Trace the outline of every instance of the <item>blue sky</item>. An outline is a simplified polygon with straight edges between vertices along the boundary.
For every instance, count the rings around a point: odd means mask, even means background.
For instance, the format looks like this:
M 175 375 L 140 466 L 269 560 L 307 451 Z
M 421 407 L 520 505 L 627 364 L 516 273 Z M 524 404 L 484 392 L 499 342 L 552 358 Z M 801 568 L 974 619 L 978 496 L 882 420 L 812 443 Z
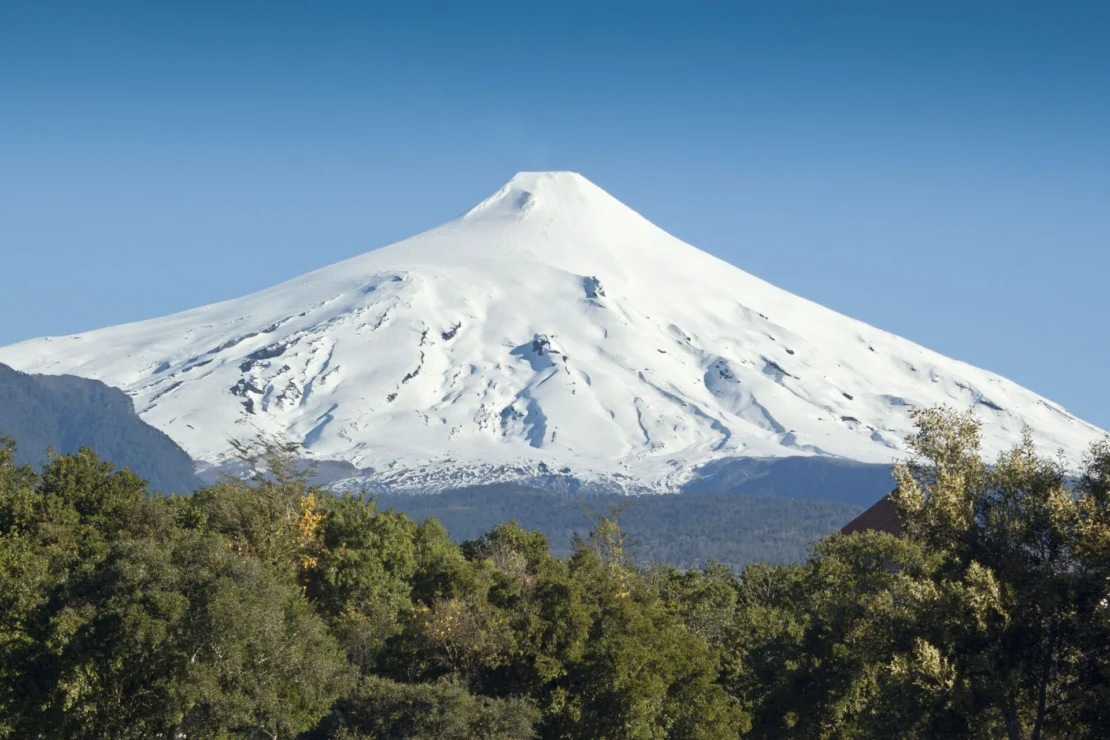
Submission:
M 569 169 L 581 172 L 668 231 L 788 290 L 952 356 L 1006 375 L 1110 429 L 1110 292 L 1110 3 L 791 2 L 391 3 L 385 8 L 362 2 L 42 2 L 0 5 L 0 344 L 152 317 L 253 291 L 441 223 L 482 199 L 520 169 Z

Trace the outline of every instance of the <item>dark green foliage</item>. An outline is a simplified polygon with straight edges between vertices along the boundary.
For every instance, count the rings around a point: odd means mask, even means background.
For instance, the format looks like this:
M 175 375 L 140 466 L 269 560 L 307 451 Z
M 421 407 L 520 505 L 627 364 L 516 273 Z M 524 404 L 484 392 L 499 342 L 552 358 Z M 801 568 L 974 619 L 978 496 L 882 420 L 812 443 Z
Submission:
M 563 529 L 564 546 L 552 549 L 546 536 L 511 522 L 486 528 L 458 544 L 434 518 L 419 523 L 368 498 L 323 496 L 289 445 L 238 448 L 249 476 L 223 481 L 189 498 L 150 495 L 144 481 L 84 450 L 52 460 L 41 472 L 16 465 L 12 445 L 0 442 L 0 738 L 278 738 L 556 740 L 636 740 L 749 738 L 1102 738 L 1110 725 L 1110 442 L 1093 448 L 1087 472 L 1071 488 L 1060 471 L 1024 444 L 989 467 L 977 456 L 977 428 L 966 418 L 935 410 L 919 414 L 918 458 L 899 471 L 895 499 L 907 537 L 870 532 L 821 538 L 802 563 L 751 564 L 740 571 L 712 561 L 698 570 L 645 564 L 628 530 L 642 502 L 662 501 L 654 516 L 674 516 L 677 496 L 635 500 L 595 497 L 588 527 Z M 561 497 L 549 494 L 551 517 L 562 517 Z M 750 513 L 752 500 L 721 496 Z
M 349 672 L 335 641 L 295 583 L 258 559 L 240 556 L 218 534 L 178 527 L 179 502 L 146 495 L 146 483 L 125 470 L 119 472 L 87 450 L 53 459 L 40 474 L 13 466 L 11 447 L 2 447 L 0 459 L 0 737 L 132 738 L 169 737 L 176 731 L 191 737 L 226 737 L 254 730 L 284 736 L 313 727 L 347 684 Z
M 258 728 L 283 735 L 310 727 L 329 707 L 345 676 L 334 642 L 298 592 L 283 585 L 256 560 L 237 556 L 220 539 L 207 535 L 190 535 L 172 543 L 153 539 L 125 540 L 113 546 L 99 567 L 72 580 L 60 596 L 67 605 L 47 621 L 44 637 L 47 653 L 34 660 L 38 679 L 48 678 L 56 686 L 34 700 L 47 702 L 41 714 L 30 712 L 28 728 L 69 737 L 146 737 L 176 729 L 190 736 L 218 736 L 223 732 Z
M 456 681 L 446 678 L 433 683 L 406 684 L 374 676 L 366 676 L 356 690 L 339 704 L 338 713 L 342 718 L 342 724 L 336 723 L 336 737 L 345 740 L 526 740 L 536 737 L 535 725 L 539 718 L 539 712 L 530 700 L 516 698 L 500 699 L 474 695 Z
M 145 423 L 136 415 L 131 399 L 123 392 L 98 381 L 72 376 L 27 375 L 0 363 L 0 437 L 12 438 L 19 442 L 16 463 L 39 465 L 46 461 L 48 448 L 62 454 L 73 454 L 82 446 L 93 447 L 103 457 L 132 470 L 150 483 L 153 490 L 165 493 L 190 493 L 201 485 L 194 473 L 193 460 L 164 433 Z
M 752 736 L 769 738 L 944 737 L 1029 739 L 1105 737 L 1109 706 L 1104 688 L 1110 639 L 1107 572 L 1110 547 L 1110 506 L 1102 482 L 1110 465 L 1110 445 L 1093 447 L 1087 473 L 1073 489 L 1053 461 L 1038 457 L 1028 439 L 989 467 L 978 455 L 978 424 L 969 416 L 933 408 L 918 412 L 919 433 L 909 440 L 918 456 L 895 473 L 899 484 L 894 499 L 908 536 L 900 540 L 877 532 L 833 537 L 819 544 L 805 565 L 774 568 L 753 565 L 742 573 L 738 617 L 726 638 L 728 661 L 721 677 L 753 712 Z
M 637 573 L 622 573 L 623 565 L 582 547 L 571 560 L 571 571 L 575 579 L 587 584 L 586 600 L 593 619 L 581 659 L 571 666 L 567 680 L 573 711 L 560 718 L 560 731 L 555 737 L 651 739 L 656 738 L 718 738 L 736 735 L 747 724 L 745 715 L 730 699 L 718 682 L 718 659 L 706 641 L 691 633 L 667 608 L 656 590 L 642 582 Z

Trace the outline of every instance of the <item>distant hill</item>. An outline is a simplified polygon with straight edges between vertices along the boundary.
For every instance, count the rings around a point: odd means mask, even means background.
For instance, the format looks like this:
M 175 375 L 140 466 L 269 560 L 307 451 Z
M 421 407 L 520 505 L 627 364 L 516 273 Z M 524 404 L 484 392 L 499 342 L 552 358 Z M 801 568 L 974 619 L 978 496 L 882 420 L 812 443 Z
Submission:
M 859 514 L 862 508 L 851 503 L 798 499 L 793 500 L 731 493 L 692 493 L 631 496 L 558 493 L 509 484 L 476 487 L 437 494 L 379 494 L 376 499 L 381 510 L 393 508 L 419 521 L 434 516 L 457 541 L 479 537 L 500 522 L 515 520 L 525 529 L 541 531 L 549 540 L 552 553 L 562 558 L 570 554 L 573 535 L 585 536 L 592 526 L 591 515 L 608 514 L 614 507 L 627 507 L 619 519 L 640 561 L 669 563 L 679 567 L 699 567 L 712 560 L 737 568 L 753 562 L 799 562 L 805 559 L 809 545 L 821 536 L 835 531 Z
M 99 381 L 71 376 L 28 375 L 0 363 L 0 437 L 11 437 L 17 441 L 17 462 L 21 464 L 38 464 L 45 460 L 48 447 L 59 453 L 72 453 L 82 446 L 90 446 L 104 459 L 131 470 L 147 480 L 154 491 L 185 493 L 195 491 L 201 485 L 194 473 L 194 463 L 186 453 L 164 433 L 145 423 L 136 414 L 131 399 L 123 392 Z
M 777 458 L 730 458 L 714 461 L 698 469 L 696 477 L 682 488 L 685 493 L 727 493 L 774 497 L 783 499 L 832 501 L 867 507 L 890 492 L 895 487 L 891 465 L 862 463 L 850 460 L 820 456 L 800 457 Z

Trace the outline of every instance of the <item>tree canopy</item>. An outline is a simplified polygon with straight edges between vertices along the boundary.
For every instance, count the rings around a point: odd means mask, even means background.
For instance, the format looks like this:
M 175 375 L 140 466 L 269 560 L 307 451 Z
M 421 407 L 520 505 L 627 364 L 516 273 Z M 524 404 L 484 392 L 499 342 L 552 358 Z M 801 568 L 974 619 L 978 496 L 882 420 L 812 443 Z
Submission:
M 1110 441 L 1094 446 L 1078 478 L 1037 452 L 1028 439 L 994 462 L 981 459 L 975 418 L 943 409 L 918 411 L 913 460 L 897 469 L 894 500 L 906 534 L 834 534 L 817 542 L 803 563 L 684 569 L 637 560 L 618 508 L 595 516 L 593 529 L 557 558 L 544 536 L 509 521 L 459 544 L 433 518 L 419 522 L 359 495 L 334 496 L 313 487 L 292 446 L 265 440 L 238 450 L 254 472 L 182 497 L 150 494 L 144 481 L 87 451 L 55 457 L 39 471 L 16 464 L 11 443 L 0 444 L 0 738 L 432 738 L 661 740 L 665 738 L 1100 738 L 1110 733 Z

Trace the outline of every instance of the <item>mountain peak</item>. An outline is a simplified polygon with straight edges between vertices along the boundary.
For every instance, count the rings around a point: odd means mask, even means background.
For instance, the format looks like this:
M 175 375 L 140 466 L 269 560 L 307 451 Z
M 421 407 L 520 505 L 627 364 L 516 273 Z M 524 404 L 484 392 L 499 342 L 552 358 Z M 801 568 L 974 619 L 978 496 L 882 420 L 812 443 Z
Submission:
M 577 185 L 583 183 L 594 185 L 586 177 L 579 173 L 572 171 L 561 170 L 541 171 L 519 171 L 508 182 L 505 186 L 515 186 L 529 189 L 541 186 L 543 184 L 559 186 Z
M 1077 469 L 1087 446 L 1104 433 L 1025 388 L 794 296 L 711 256 L 660 229 L 578 173 L 522 172 L 461 217 L 388 247 L 365 253 L 257 293 L 184 313 L 66 338 L 43 338 L 0 349 L 0 360 L 24 371 L 79 374 L 125 389 L 142 417 L 207 464 L 219 465 L 230 456 L 227 441 L 262 432 L 300 442 L 312 458 L 349 462 L 381 485 L 415 489 L 561 475 L 639 490 L 674 490 L 726 458 L 813 455 L 886 463 L 908 454 L 902 442 L 914 430 L 911 410 L 943 403 L 973 410 L 983 419 L 982 446 L 988 457 L 1008 448 L 1028 425 L 1043 450 L 1063 450 L 1069 469 Z
M 538 210 L 553 215 L 561 215 L 581 217 L 584 211 L 593 211 L 597 214 L 621 211 L 634 213 L 604 190 L 579 173 L 568 171 L 522 171 L 513 176 L 507 183 L 464 215 L 463 219 L 490 218 L 520 218 Z

